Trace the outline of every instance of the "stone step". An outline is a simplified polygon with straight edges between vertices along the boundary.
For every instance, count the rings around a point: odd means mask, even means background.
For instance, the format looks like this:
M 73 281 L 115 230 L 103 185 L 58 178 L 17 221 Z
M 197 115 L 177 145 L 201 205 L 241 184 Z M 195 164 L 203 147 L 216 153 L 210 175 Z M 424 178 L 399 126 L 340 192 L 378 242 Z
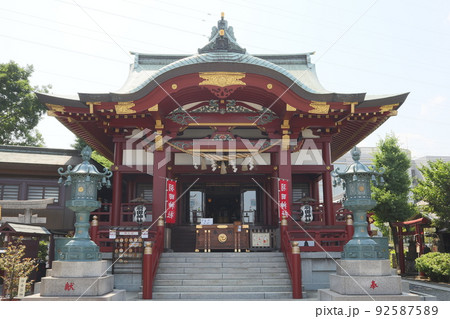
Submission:
M 225 274 L 226 273 L 230 274 L 243 273 L 266 273 L 273 272 L 271 273 L 282 272 L 287 272 L 287 267 L 280 268 L 282 267 L 274 268 L 276 267 L 270 268 L 250 268 L 246 267 L 238 268 L 230 268 L 232 267 L 226 268 L 217 267 L 211 268 L 196 268 L 192 267 L 186 268 L 161 268 L 161 264 L 159 270 L 158 268 L 158 273 L 166 274 L 177 273 L 184 273 L 189 274 L 198 273 L 202 274 L 205 273 L 214 274 L 221 273 Z
M 227 252 L 222 253 L 218 252 L 203 253 L 187 252 L 186 253 L 180 252 L 174 252 L 172 253 L 166 252 L 161 255 L 162 258 L 171 257 L 195 258 L 198 257 L 222 257 L 226 258 L 243 257 L 255 258 L 256 257 L 276 257 L 283 256 L 283 252 L 253 252 L 247 253 L 243 252 L 239 253 Z
M 191 257 L 162 257 L 159 262 L 166 263 L 211 263 L 236 262 L 286 262 L 283 256 L 279 257 L 275 256 L 273 257 L 257 257 L 253 258 L 247 257 L 237 257 L 233 258 L 219 257 L 195 257 L 197 258 Z
M 291 287 L 287 285 L 277 285 L 273 286 L 155 286 L 152 293 L 159 292 L 263 292 L 267 291 L 274 292 L 291 292 Z
M 153 294 L 153 298 L 157 300 L 174 300 L 178 299 L 183 300 L 252 300 L 275 299 L 281 300 L 284 299 L 292 299 L 292 292 L 215 292 L 217 293 L 211 292 L 157 292 Z
M 115 269 L 113 274 L 115 275 L 120 274 L 142 274 L 142 269 Z
M 263 268 L 279 268 L 285 266 L 285 262 L 225 262 L 211 262 L 191 263 L 187 262 L 173 263 L 168 263 L 160 260 L 159 266 L 165 268 L 212 268 L 216 267 L 229 268 L 233 268 L 237 267 L 242 268 L 254 267 Z
M 213 253 L 164 253 L 161 257 L 157 274 L 155 278 L 153 289 L 153 298 L 162 300 L 167 299 L 200 300 L 251 300 L 274 299 L 292 299 L 292 293 L 291 282 L 283 254 L 279 252 L 249 253 L 225 253 L 215 252 Z
M 250 286 L 259 285 L 263 286 L 280 285 L 288 285 L 291 283 L 290 279 L 199 279 L 177 280 L 173 279 L 173 280 L 168 279 L 168 280 L 154 280 L 154 286 L 219 286 L 239 286 L 252 285 Z
M 223 273 L 199 273 L 195 274 L 191 273 L 190 274 L 182 273 L 168 273 L 166 274 L 157 272 L 159 273 L 155 276 L 155 280 L 162 279 L 223 279 L 240 279 L 253 278 L 290 279 L 289 274 L 285 272 L 271 273 L 237 273 L 233 274 Z

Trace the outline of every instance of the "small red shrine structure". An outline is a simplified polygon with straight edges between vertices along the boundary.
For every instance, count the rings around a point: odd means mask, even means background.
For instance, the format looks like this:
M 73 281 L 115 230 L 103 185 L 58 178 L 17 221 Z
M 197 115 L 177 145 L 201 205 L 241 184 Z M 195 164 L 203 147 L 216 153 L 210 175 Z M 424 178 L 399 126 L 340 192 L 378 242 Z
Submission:
M 108 237 L 108 228 L 115 226 L 136 226 L 132 219 L 133 207 L 144 204 L 149 218 L 143 225 L 151 225 L 167 211 L 171 211 L 170 219 L 166 214 L 166 229 L 171 229 L 164 247 L 177 251 L 201 250 L 197 245 L 200 224 L 230 225 L 248 233 L 250 237 L 247 246 L 228 246 L 232 250 L 280 249 L 282 241 L 273 239 L 280 227 L 280 215 L 287 215 L 288 225 L 284 232 L 290 241 L 300 242 L 301 251 L 322 251 L 319 245 L 330 251 L 340 251 L 350 237 L 346 229 L 346 217 L 339 204 L 333 203 L 331 173 L 334 161 L 371 133 L 390 117 L 395 115 L 408 94 L 372 96 L 363 93 L 348 94 L 326 91 L 319 82 L 310 56 L 314 53 L 257 55 L 250 54 L 237 43 L 232 29 L 222 15 L 217 27 L 213 27 L 209 43 L 192 56 L 133 53 L 135 59 L 126 82 L 118 92 L 99 94 L 82 93 L 75 99 L 37 93 L 40 100 L 60 122 L 113 162 L 113 185 L 111 202 L 102 206 L 108 208 L 98 212 L 98 241 L 102 251 L 112 251 L 111 241 Z M 176 181 L 176 201 L 171 202 L 166 190 L 167 180 Z M 305 200 L 312 210 L 312 216 L 303 222 L 301 213 Z M 203 238 L 209 250 L 214 249 L 215 239 Z M 287 187 L 280 198 L 280 185 Z M 216 240 L 226 242 L 226 236 Z
M 405 264 L 404 243 L 404 236 L 413 236 L 418 252 L 418 257 L 424 254 L 425 245 L 424 228 L 430 227 L 431 221 L 427 217 L 423 217 L 418 219 L 402 222 L 396 222 L 391 224 L 397 228 L 397 232 L 399 247 L 398 249 L 399 253 L 399 257 L 398 257 L 400 269 L 401 274 L 405 274 L 406 268 Z M 406 231 L 402 231 L 405 227 Z

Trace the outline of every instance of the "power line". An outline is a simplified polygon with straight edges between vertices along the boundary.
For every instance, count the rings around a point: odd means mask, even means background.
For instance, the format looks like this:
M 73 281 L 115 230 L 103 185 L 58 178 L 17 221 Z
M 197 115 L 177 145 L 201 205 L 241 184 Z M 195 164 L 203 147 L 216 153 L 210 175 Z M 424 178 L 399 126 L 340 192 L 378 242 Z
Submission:
M 60 25 L 87 31 L 90 33 L 102 33 L 102 32 L 91 28 L 87 28 L 80 25 L 76 25 L 57 21 L 46 18 L 43 18 L 38 16 L 12 10 L 8 9 L 0 8 L 0 11 L 4 11 L 31 18 L 37 19 L 43 21 L 47 24 L 49 22 L 58 25 Z M 112 35 L 120 39 L 131 41 L 165 49 L 169 49 L 174 51 L 181 52 L 186 53 L 178 48 L 164 46 L 160 45 L 150 42 L 139 39 L 135 39 L 118 35 Z M 38 24 L 33 24 L 29 22 L 25 22 L 20 20 L 16 20 L 9 18 L 1 18 L 6 19 L 20 23 L 31 25 L 61 33 L 72 34 L 81 37 L 94 39 L 92 37 L 87 37 L 84 35 L 72 33 L 67 31 L 62 31 L 59 27 L 57 30 L 50 27 L 46 27 Z M 95 39 L 97 41 L 109 43 L 108 41 L 97 39 Z
M 120 14 L 109 11 L 104 10 L 86 6 L 83 6 L 83 8 L 92 11 L 94 11 L 106 14 L 113 16 L 119 17 L 124 19 L 129 20 L 140 22 L 145 24 L 154 25 L 168 29 L 171 29 L 180 32 L 196 35 L 196 36 L 207 37 L 205 34 L 198 33 L 196 32 L 190 31 L 187 29 L 178 28 L 173 26 L 165 25 L 147 20 L 142 19 L 134 17 L 130 17 Z M 55 1 L 63 3 L 69 5 L 76 6 L 75 4 L 61 0 L 53 0 Z
M 59 50 L 87 56 L 110 61 L 123 64 L 124 62 L 123 60 L 119 60 L 102 56 L 92 54 L 84 52 L 74 50 L 60 47 L 35 41 L 27 40 L 3 34 L 0 34 L 0 37 L 2 37 L 14 40 L 32 44 L 46 47 Z

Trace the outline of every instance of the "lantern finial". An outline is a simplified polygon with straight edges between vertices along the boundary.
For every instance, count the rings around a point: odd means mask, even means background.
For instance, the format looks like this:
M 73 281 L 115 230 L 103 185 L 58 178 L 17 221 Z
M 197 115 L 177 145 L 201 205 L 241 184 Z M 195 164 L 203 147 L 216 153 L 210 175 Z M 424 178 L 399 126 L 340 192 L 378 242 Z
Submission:
M 360 160 L 360 157 L 361 153 L 360 149 L 355 146 L 352 150 L 351 152 L 352 158 L 355 162 Z
M 81 154 L 83 161 L 89 161 L 91 158 L 92 153 L 92 149 L 88 146 L 85 146 L 81 152 Z

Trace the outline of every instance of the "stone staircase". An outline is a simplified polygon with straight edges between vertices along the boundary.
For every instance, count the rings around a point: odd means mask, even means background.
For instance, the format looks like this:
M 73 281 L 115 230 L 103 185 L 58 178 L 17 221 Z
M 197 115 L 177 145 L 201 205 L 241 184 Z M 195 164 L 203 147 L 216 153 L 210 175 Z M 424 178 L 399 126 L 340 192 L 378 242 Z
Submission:
M 292 291 L 290 278 L 282 252 L 223 253 L 163 253 L 161 257 L 153 288 L 153 299 L 158 300 L 170 299 L 197 300 L 243 300 L 282 299 L 292 299 Z
M 142 260 L 138 259 L 139 260 L 131 260 L 126 263 L 120 263 L 118 262 L 114 264 L 114 272 L 113 270 L 115 280 L 114 283 L 114 287 L 117 289 L 125 289 L 126 291 L 130 291 L 137 292 L 141 291 L 142 285 Z

